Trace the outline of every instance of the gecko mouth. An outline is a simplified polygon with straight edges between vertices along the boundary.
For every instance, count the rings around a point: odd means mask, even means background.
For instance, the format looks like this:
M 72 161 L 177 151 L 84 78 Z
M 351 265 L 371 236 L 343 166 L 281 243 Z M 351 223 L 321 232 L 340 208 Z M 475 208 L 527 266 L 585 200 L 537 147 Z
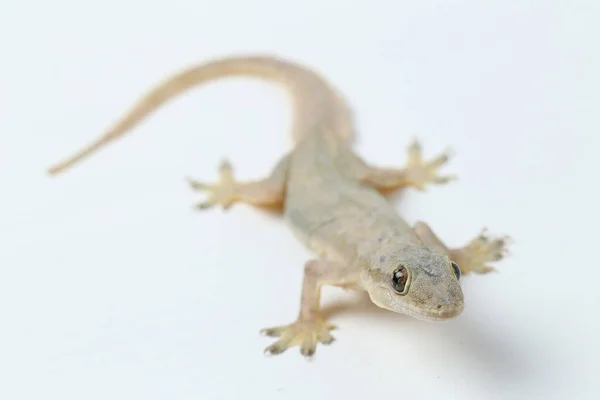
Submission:
M 443 306 L 429 307 L 425 308 L 421 306 L 409 305 L 406 309 L 407 314 L 416 319 L 433 322 L 441 322 L 450 320 L 460 315 L 464 308 L 464 303 L 452 304 Z
M 379 307 L 398 313 L 407 315 L 419 320 L 434 322 L 441 322 L 450 320 L 461 314 L 464 308 L 464 304 L 462 301 L 456 302 L 450 302 L 433 306 L 428 306 L 413 304 L 409 302 L 398 302 L 394 297 L 388 288 L 380 287 L 377 291 L 380 296 L 375 296 L 370 293 L 372 302 Z

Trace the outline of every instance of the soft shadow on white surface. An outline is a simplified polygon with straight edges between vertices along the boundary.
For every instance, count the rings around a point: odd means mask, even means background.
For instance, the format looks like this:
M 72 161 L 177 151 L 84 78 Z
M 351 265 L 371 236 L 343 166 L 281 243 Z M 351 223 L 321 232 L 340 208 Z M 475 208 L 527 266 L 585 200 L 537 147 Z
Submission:
M 535 391 L 535 386 L 555 381 L 561 378 L 559 371 L 535 370 L 535 365 L 528 358 L 527 353 L 533 349 L 523 347 L 540 347 L 534 343 L 525 344 L 521 336 L 529 332 L 522 332 L 521 328 L 507 329 L 502 326 L 491 326 L 483 320 L 477 320 L 468 315 L 454 321 L 430 325 L 412 320 L 408 317 L 395 315 L 378 308 L 371 303 L 367 295 L 358 295 L 353 302 L 339 301 L 325 308 L 327 314 L 335 317 L 341 314 L 347 314 L 349 318 L 358 321 L 362 318 L 376 316 L 374 324 L 381 324 L 380 329 L 394 330 L 409 327 L 413 334 L 428 339 L 420 341 L 420 347 L 426 348 L 428 342 L 434 343 L 454 355 L 448 367 L 452 369 L 465 364 L 472 368 L 468 379 L 476 381 L 498 392 L 510 391 L 514 397 L 525 392 Z M 389 352 L 399 359 L 398 363 L 413 363 L 411 359 L 403 356 L 402 350 L 389 349 Z M 556 353 L 555 348 L 549 347 L 542 350 L 550 354 Z M 402 341 L 401 335 L 397 340 Z
M 0 399 L 315 399 L 346 398 L 475 399 L 598 399 L 600 272 L 596 258 L 598 214 L 600 67 L 598 5 L 590 1 L 458 1 L 254 2 L 174 0 L 167 2 L 4 1 L 0 7 L 0 183 Z M 423 218 L 451 245 L 463 245 L 486 225 L 492 233 L 513 236 L 512 256 L 497 264 L 498 274 L 463 278 L 467 306 L 462 317 L 445 324 L 428 324 L 381 310 L 351 294 L 328 288 L 323 301 L 337 326 L 335 344 L 320 347 L 311 363 L 301 358 L 297 348 L 268 359 L 261 352 L 271 341 L 257 334 L 262 327 L 291 322 L 297 313 L 304 262 L 310 257 L 277 216 L 240 205 L 226 213 L 216 210 L 196 214 L 190 206 L 201 199 L 187 188 L 184 176 L 213 180 L 221 157 L 228 156 L 240 179 L 263 177 L 290 146 L 289 124 L 292 114 L 287 98 L 274 86 L 258 81 L 236 78 L 198 88 L 165 106 L 124 138 L 62 176 L 50 179 L 44 169 L 100 134 L 151 87 L 176 70 L 220 55 L 255 52 L 276 54 L 311 66 L 329 78 L 347 97 L 356 114 L 358 152 L 373 164 L 397 166 L 404 162 L 406 144 L 416 135 L 430 157 L 450 145 L 457 155 L 444 170 L 458 175 L 458 182 L 393 198 L 398 210 L 411 222 Z

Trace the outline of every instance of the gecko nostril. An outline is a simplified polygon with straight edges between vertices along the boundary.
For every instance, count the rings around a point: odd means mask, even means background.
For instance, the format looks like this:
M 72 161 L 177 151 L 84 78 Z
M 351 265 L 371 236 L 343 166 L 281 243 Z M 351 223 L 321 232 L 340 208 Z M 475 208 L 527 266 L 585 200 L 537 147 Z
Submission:
M 440 309 L 442 308 L 442 305 L 438 305 L 437 308 Z

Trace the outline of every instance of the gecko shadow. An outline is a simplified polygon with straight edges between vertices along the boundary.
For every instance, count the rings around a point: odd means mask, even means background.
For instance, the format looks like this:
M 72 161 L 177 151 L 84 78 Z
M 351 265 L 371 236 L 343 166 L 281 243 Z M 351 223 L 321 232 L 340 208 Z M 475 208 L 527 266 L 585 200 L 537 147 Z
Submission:
M 377 323 L 386 324 L 393 328 L 397 324 L 401 324 L 405 328 L 413 329 L 419 332 L 418 336 L 427 337 L 427 343 L 415 343 L 415 346 L 428 346 L 429 341 L 447 342 L 447 346 L 453 347 L 473 364 L 480 366 L 478 376 L 472 376 L 472 380 L 483 381 L 488 380 L 487 387 L 496 387 L 500 390 L 510 386 L 534 386 L 531 361 L 523 357 L 527 353 L 521 350 L 522 343 L 517 339 L 518 331 L 502 332 L 494 332 L 483 322 L 479 322 L 462 317 L 447 323 L 434 323 L 419 321 L 409 316 L 394 313 L 378 307 L 371 302 L 368 295 L 364 292 L 354 293 L 354 301 L 335 301 L 322 307 L 324 315 L 331 317 L 347 314 L 357 318 L 367 318 L 376 319 Z M 543 378 L 546 382 L 550 377 L 537 377 L 536 382 Z M 387 348 L 386 351 L 393 351 L 393 348 Z M 332 317 L 331 323 L 336 323 Z M 403 354 L 398 354 L 401 359 Z

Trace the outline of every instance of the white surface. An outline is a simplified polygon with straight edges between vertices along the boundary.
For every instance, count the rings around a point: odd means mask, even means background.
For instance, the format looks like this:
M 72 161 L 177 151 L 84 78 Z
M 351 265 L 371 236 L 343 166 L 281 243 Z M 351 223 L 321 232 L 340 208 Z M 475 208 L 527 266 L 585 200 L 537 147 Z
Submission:
M 598 399 L 599 314 L 598 207 L 600 62 L 597 2 L 445 1 L 358 2 L 196 1 L 107 1 L 93 2 L 58 1 L 2 1 L 0 16 L 0 180 L 3 184 L 0 212 L 0 399 L 327 399 L 331 398 L 406 399 Z M 244 206 L 197 215 L 189 206 L 199 199 L 185 184 L 184 175 L 214 180 L 221 156 L 230 157 L 240 178 L 261 177 L 290 145 L 288 99 L 275 87 L 255 80 L 233 79 L 190 92 L 152 116 L 132 134 L 56 180 L 45 176 L 45 168 L 97 136 L 145 91 L 172 72 L 212 57 L 239 52 L 269 52 L 298 60 L 319 70 L 341 88 L 356 111 L 359 153 L 376 164 L 401 165 L 409 138 L 419 136 L 429 156 L 450 145 L 457 154 L 445 171 L 459 174 L 459 182 L 421 194 L 412 191 L 397 208 L 411 221 L 426 219 L 451 245 L 462 245 L 483 227 L 514 236 L 513 256 L 498 264 L 499 274 L 464 278 L 466 310 L 460 318 L 448 324 L 428 324 L 379 310 L 338 289 L 325 289 L 323 304 L 344 309 L 331 318 L 340 328 L 333 346 L 320 347 L 313 362 L 304 361 L 296 348 L 272 359 L 261 353 L 271 341 L 258 335 L 259 328 L 293 321 L 298 308 L 302 265 L 310 255 L 278 219 Z

